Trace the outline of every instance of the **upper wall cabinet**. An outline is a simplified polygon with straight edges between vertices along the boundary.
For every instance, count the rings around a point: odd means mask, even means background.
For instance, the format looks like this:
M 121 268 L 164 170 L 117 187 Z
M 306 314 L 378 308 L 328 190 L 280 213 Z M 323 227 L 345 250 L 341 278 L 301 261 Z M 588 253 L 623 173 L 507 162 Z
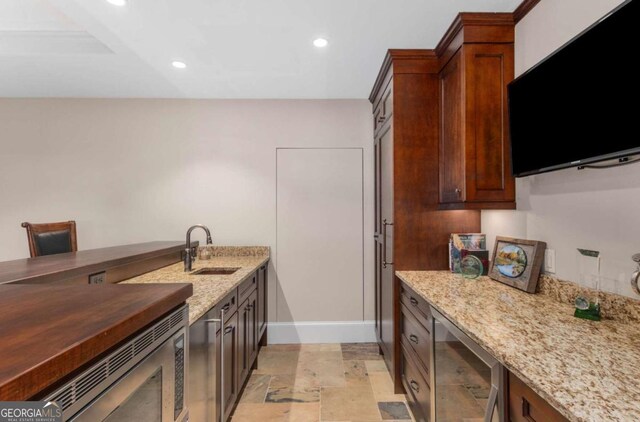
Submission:
M 507 106 L 507 84 L 514 78 L 514 23 L 512 14 L 486 14 L 462 13 L 457 17 L 437 49 L 441 64 L 440 76 L 440 129 L 439 166 L 440 170 L 439 195 L 441 209 L 515 209 L 515 182 L 511 172 Z

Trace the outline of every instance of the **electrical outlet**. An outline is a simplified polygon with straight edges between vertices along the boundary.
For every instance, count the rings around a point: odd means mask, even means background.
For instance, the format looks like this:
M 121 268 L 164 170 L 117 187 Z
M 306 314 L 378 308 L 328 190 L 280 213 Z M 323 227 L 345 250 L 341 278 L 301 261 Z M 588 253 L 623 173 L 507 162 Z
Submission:
M 104 284 L 104 283 L 106 279 L 106 272 L 102 272 L 90 275 L 89 276 L 89 284 Z
M 555 250 L 553 249 L 546 249 L 545 251 L 544 264 L 544 271 L 548 273 L 555 273 L 556 271 L 556 259 Z

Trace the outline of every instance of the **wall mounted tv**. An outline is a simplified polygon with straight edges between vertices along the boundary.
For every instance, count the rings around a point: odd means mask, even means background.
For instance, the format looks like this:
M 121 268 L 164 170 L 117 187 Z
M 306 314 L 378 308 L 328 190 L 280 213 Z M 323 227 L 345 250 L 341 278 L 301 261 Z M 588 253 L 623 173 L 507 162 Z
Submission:
M 640 68 L 637 64 L 637 52 L 640 45 L 640 0 L 629 0 L 512 82 L 508 87 L 513 174 L 518 177 L 640 154 L 640 116 L 638 104 L 640 100 Z

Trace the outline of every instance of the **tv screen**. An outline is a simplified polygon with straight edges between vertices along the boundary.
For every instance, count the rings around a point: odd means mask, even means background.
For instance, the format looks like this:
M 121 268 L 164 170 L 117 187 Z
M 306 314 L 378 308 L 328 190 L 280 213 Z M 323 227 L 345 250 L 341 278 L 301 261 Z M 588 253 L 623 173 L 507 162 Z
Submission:
M 632 0 L 626 2 L 534 67 L 514 80 L 508 87 L 513 175 L 522 176 L 618 158 L 640 153 L 640 116 L 638 104 L 640 100 L 640 70 L 636 64 L 638 60 L 637 52 L 640 47 L 640 32 L 637 26 L 640 21 L 640 0 Z

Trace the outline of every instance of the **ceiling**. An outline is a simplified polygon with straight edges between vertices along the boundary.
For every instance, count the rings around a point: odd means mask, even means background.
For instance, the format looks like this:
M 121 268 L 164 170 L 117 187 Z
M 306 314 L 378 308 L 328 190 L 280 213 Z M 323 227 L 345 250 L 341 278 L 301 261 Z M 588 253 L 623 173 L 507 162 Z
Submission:
M 131 0 L 123 7 L 114 6 L 105 0 L 0 0 L 0 97 L 102 97 L 135 98 L 367 98 L 387 49 L 392 48 L 434 48 L 458 11 L 513 11 L 521 0 L 169 0 Z M 313 40 L 319 37 L 327 38 L 329 45 L 321 49 L 313 46 Z M 187 63 L 187 69 L 176 69 L 170 65 L 175 59 Z

